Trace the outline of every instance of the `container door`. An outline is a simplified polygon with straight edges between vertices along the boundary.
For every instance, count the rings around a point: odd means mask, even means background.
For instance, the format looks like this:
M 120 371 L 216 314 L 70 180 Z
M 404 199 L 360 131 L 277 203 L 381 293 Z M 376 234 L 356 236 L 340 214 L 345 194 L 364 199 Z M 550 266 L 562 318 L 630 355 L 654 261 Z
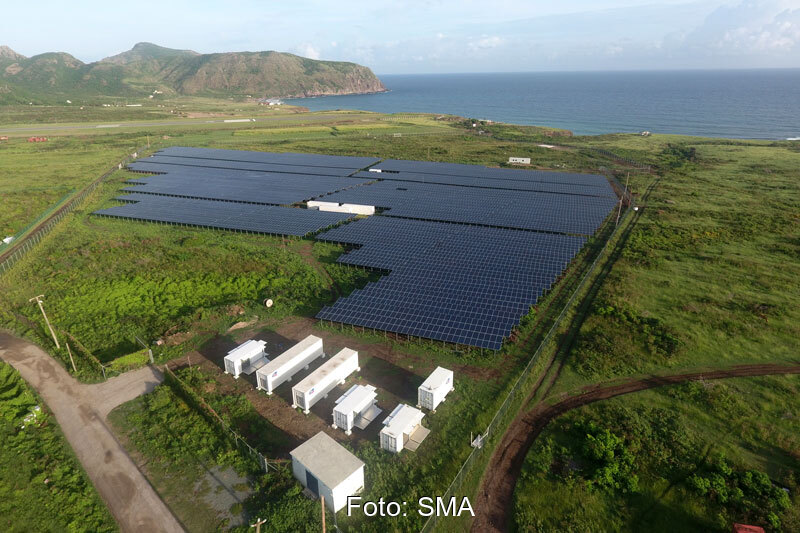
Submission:
M 307 487 L 315 496 L 319 497 L 319 490 L 318 481 L 316 477 L 307 470 L 306 471 L 306 483 Z
M 428 391 L 421 391 L 422 398 L 421 405 L 428 409 L 433 409 L 433 394 Z
M 232 374 L 234 374 L 235 370 L 234 367 L 233 362 L 227 359 L 224 360 L 225 365 L 225 369 L 227 373 Z

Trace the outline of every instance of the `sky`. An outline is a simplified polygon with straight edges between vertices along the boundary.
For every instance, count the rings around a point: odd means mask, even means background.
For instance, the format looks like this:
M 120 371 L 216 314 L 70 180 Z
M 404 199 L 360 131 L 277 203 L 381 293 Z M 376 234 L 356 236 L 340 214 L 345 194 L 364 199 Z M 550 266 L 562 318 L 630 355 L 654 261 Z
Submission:
M 88 63 L 127 50 L 140 41 L 205 53 L 215 52 L 277 50 L 317 59 L 353 61 L 370 67 L 378 74 L 423 73 L 745 68 L 800 68 L 800 0 L 561 0 L 415 0 L 331 1 L 295 0 L 284 2 L 177 0 L 122 3 L 92 0 L 70 3 L 41 0 L 32 5 L 25 2 L 5 2 L 0 20 L 0 42 L 27 56 L 52 51 L 67 52 Z

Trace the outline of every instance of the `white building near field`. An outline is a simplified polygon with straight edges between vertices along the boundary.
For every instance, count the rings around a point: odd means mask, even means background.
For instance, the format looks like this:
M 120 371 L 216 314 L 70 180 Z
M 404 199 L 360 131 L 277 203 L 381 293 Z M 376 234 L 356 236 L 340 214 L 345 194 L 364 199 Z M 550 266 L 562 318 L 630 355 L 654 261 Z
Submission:
M 425 408 L 434 412 L 439 404 L 444 401 L 448 393 L 453 390 L 454 386 L 453 379 L 453 371 L 438 366 L 418 389 L 418 408 Z
M 393 453 L 399 453 L 405 448 L 415 451 L 431 431 L 420 424 L 425 414 L 418 409 L 405 404 L 399 404 L 383 422 L 384 426 L 380 433 L 380 447 Z
M 363 430 L 383 411 L 376 404 L 377 393 L 375 387 L 370 385 L 354 385 L 337 400 L 333 410 L 333 429 L 342 428 L 346 435 L 350 435 L 354 426 Z
M 364 488 L 364 463 L 332 438 L 323 432 L 320 432 L 290 452 L 294 477 L 310 492 L 317 497 L 324 497 L 326 506 L 335 513 L 346 505 L 348 497 L 360 493 Z
M 301 407 L 307 415 L 311 407 L 324 397 L 339 384 L 343 384 L 349 375 L 360 370 L 358 362 L 358 352 L 348 348 L 344 348 L 333 356 L 299 383 L 292 388 L 293 408 Z
M 269 362 L 266 358 L 266 351 L 265 353 L 266 341 L 257 340 L 248 340 L 248 341 L 231 350 L 224 358 L 225 373 L 230 374 L 237 379 L 241 373 L 251 374 L 259 368 Z

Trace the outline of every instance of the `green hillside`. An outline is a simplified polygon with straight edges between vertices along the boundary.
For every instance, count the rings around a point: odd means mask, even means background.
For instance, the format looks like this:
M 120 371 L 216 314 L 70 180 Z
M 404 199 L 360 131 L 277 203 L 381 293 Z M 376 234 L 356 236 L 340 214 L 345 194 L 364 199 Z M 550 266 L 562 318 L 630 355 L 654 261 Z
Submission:
M 192 51 L 166 48 L 149 43 L 139 43 L 126 52 L 87 64 L 66 53 L 60 52 L 41 54 L 28 58 L 5 46 L 0 47 L 0 104 L 23 103 L 62 103 L 66 100 L 76 103 L 90 103 L 92 99 L 100 96 L 123 97 L 147 97 L 153 94 L 179 94 L 217 96 L 248 95 L 255 97 L 292 97 L 363 93 L 384 91 L 385 87 L 369 68 L 354 63 L 313 60 L 290 54 L 272 51 L 201 54 Z

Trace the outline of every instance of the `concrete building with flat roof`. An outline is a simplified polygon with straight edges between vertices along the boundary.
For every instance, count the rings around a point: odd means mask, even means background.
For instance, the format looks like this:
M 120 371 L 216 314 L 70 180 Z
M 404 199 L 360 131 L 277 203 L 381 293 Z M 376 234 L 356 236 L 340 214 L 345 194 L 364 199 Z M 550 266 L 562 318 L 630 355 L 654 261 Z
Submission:
M 326 506 L 335 513 L 346 505 L 348 497 L 362 492 L 364 488 L 364 463 L 332 438 L 323 432 L 321 431 L 290 452 L 293 474 L 304 487 L 316 497 L 324 497 Z

